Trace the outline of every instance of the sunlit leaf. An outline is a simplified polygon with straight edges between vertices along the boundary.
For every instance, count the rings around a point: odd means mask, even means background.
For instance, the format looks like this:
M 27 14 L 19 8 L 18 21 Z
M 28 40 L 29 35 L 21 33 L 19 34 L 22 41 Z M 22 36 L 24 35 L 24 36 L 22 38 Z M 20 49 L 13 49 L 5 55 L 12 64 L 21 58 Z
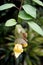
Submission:
M 31 17 L 24 11 L 20 11 L 18 17 L 24 20 L 29 20 L 33 18 Z
M 15 23 L 17 23 L 15 19 L 10 19 L 6 21 L 5 26 L 13 26 L 17 24 Z
M 15 7 L 15 5 L 11 3 L 7 3 L 0 6 L 0 11 L 3 10 L 10 8 Z
M 43 2 L 42 2 L 39 0 L 33 0 L 34 2 L 42 6 L 43 6 Z
M 29 26 L 35 31 L 39 34 L 43 36 L 43 31 L 39 25 L 34 22 L 28 22 Z
M 30 5 L 24 5 L 22 6 L 25 12 L 30 15 L 34 18 L 36 18 L 36 9 Z

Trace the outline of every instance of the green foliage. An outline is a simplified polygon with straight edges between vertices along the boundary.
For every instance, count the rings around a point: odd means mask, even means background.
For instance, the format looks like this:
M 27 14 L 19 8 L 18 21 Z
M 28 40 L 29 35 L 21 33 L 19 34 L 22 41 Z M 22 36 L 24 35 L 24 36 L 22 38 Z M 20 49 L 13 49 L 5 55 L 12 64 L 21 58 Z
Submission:
M 43 56 L 43 49 L 37 48 L 35 48 L 34 51 L 38 56 Z
M 38 33 L 43 36 L 43 31 L 40 27 L 40 26 L 33 22 L 28 22 L 29 26 L 35 31 Z
M 24 20 L 28 20 L 32 19 L 30 15 L 29 15 L 24 11 L 20 11 L 18 16 L 19 18 Z
M 15 23 L 17 23 L 15 19 L 10 19 L 6 21 L 5 26 L 13 26 L 17 24 Z
M 39 0 L 33 0 L 34 2 L 42 6 L 43 6 L 43 2 L 42 2 Z
M 1 6 L 0 7 L 0 11 L 5 10 L 9 8 L 15 7 L 15 5 L 11 3 L 6 3 L 8 4 L 5 4 Z
M 25 12 L 34 18 L 36 18 L 36 9 L 30 5 L 26 4 L 28 5 L 24 5 L 22 6 Z
M 31 4 L 31 1 L 29 0 L 25 0 L 24 4 L 22 6 L 22 1 L 21 4 L 20 8 L 16 7 L 16 4 L 15 6 L 16 2 L 15 4 L 11 3 L 7 3 L 0 6 L 0 11 L 2 12 L 3 11 L 4 12 L 5 9 L 5 12 L 8 12 L 9 8 L 12 8 L 13 11 L 14 9 L 14 13 L 13 12 L 12 11 L 13 15 L 12 13 L 12 16 L 10 11 L 11 18 L 8 18 L 7 16 L 7 20 L 2 22 L 1 24 L 0 22 L 0 52 L 1 56 L 0 57 L 1 65 L 5 65 L 7 62 L 7 65 L 25 65 L 26 62 L 26 65 L 41 65 L 40 62 L 39 56 L 40 57 L 42 57 L 43 55 L 43 13 L 42 15 L 43 11 L 43 9 L 41 13 L 40 11 L 40 6 L 39 7 L 39 11 L 38 8 L 35 7 L 35 5 L 33 6 L 32 7 L 33 3 L 37 3 L 36 6 L 37 4 L 41 5 L 43 8 L 43 3 L 39 0 L 33 0 Z M 25 48 L 23 47 L 24 52 L 20 54 L 18 58 L 16 58 L 14 53 L 13 50 L 16 44 L 15 41 L 18 43 L 19 41 L 19 44 L 22 44 L 22 42 L 25 46 L 25 42 L 26 42 L 28 46 Z M 15 40 L 19 38 L 18 42 Z M 2 13 L 0 17 L 1 19 L 2 14 L 4 13 Z M 16 17 L 15 19 L 14 16 L 17 16 Z M 14 15 L 15 12 L 17 14 L 15 15 L 15 13 Z M 25 3 L 29 2 L 28 3 L 28 4 Z M 6 17 L 5 15 L 4 19 Z M 36 12 L 37 9 L 37 14 Z M 19 10 L 19 14 L 18 12 Z M 21 40 L 22 39 L 24 40 Z M 18 52 L 18 49 L 17 50 Z

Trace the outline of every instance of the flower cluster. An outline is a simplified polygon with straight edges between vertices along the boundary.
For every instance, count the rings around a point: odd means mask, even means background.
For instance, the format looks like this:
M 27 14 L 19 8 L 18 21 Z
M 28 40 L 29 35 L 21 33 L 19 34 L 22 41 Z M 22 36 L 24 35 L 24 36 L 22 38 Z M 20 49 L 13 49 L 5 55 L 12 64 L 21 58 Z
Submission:
M 25 40 L 18 38 L 20 39 L 16 39 L 15 41 L 15 45 L 13 51 L 16 58 L 18 58 L 21 53 L 23 53 L 23 46 L 24 48 L 28 46 L 27 42 Z

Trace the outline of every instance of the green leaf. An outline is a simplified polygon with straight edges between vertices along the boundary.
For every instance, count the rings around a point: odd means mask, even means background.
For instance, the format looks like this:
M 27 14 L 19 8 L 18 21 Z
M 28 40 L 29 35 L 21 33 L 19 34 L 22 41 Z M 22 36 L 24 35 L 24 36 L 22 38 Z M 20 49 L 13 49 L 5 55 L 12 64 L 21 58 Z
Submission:
M 35 61 L 35 65 L 37 62 L 38 65 L 42 65 L 40 64 L 40 60 L 38 56 L 33 52 L 31 53 L 31 57 L 33 57 L 33 64 Z
M 39 0 L 33 0 L 34 2 L 42 6 L 43 6 L 43 2 L 42 2 Z
M 17 23 L 15 19 L 10 19 L 6 21 L 5 26 L 13 26 L 17 24 L 15 23 Z
M 38 48 L 34 48 L 33 52 L 34 51 L 38 56 L 43 56 L 43 49 Z
M 20 11 L 18 17 L 24 20 L 29 20 L 33 18 L 31 17 L 24 11 Z
M 15 5 L 11 3 L 6 3 L 8 4 L 4 4 L 0 6 L 0 11 L 10 8 L 15 7 Z
M 25 59 L 27 63 L 27 65 L 32 65 L 31 59 L 29 57 L 25 57 L 27 58 Z
M 35 31 L 39 34 L 43 36 L 43 31 L 39 25 L 34 22 L 28 22 L 29 26 Z
M 34 18 L 36 18 L 36 9 L 30 5 L 24 5 L 22 6 L 25 12 L 30 15 Z
M 43 37 L 37 37 L 34 39 L 37 43 L 38 41 L 38 44 L 43 44 Z

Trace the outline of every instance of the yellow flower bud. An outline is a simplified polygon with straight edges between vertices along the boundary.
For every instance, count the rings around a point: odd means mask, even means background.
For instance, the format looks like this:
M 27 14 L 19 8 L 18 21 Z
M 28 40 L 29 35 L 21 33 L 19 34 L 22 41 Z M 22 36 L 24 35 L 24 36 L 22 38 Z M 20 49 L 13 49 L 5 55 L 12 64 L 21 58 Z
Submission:
M 23 43 L 22 45 L 23 47 L 27 47 L 29 45 L 27 43 Z
M 15 44 L 15 46 L 13 50 L 16 58 L 20 57 L 19 56 L 23 51 L 22 45 L 20 44 Z

